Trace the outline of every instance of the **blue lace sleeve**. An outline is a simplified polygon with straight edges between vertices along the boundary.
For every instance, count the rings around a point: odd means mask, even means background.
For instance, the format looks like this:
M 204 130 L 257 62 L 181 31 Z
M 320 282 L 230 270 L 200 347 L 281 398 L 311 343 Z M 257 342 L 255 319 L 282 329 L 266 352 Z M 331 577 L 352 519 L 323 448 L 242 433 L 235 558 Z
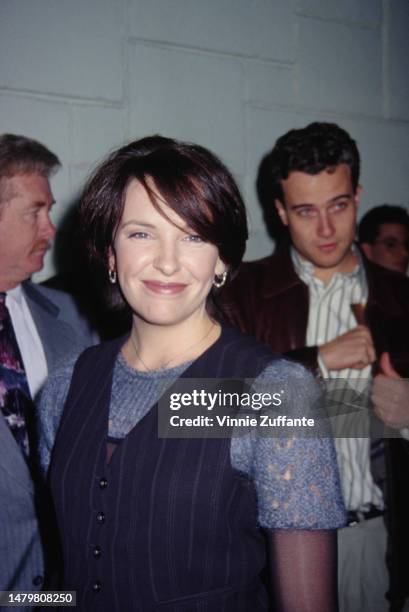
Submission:
M 232 438 L 231 457 L 233 467 L 247 474 L 253 481 L 256 489 L 258 502 L 258 519 L 261 526 L 270 529 L 293 529 L 316 530 L 339 528 L 345 524 L 345 511 L 342 499 L 336 456 L 332 439 L 321 434 L 307 438 L 299 429 L 295 434 L 283 430 L 274 436 L 261 436 L 259 430 L 244 437 Z M 311 374 L 301 365 L 281 359 L 271 363 L 254 382 L 254 389 L 269 389 L 273 393 L 280 389 L 285 400 L 285 413 L 290 416 L 312 416 L 320 396 L 319 386 Z

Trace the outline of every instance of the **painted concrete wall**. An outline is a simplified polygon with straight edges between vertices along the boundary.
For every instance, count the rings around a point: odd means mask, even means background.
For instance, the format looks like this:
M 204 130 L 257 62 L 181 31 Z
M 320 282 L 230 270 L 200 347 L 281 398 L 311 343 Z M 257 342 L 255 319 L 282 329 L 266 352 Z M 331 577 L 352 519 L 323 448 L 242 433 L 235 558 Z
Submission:
M 230 166 L 240 184 L 250 211 L 251 235 L 246 258 L 251 259 L 270 253 L 272 246 L 265 229 L 254 185 L 260 160 L 281 133 L 314 120 L 335 121 L 347 129 L 358 142 L 362 155 L 364 192 L 361 210 L 386 201 L 405 204 L 409 203 L 409 0 L 205 0 L 0 0 L 0 132 L 16 132 L 40 139 L 61 157 L 63 168 L 52 181 L 57 201 L 54 218 L 57 225 L 77 198 L 89 170 L 110 150 L 131 139 L 154 133 L 192 140 L 211 148 Z M 52 252 L 38 280 L 55 272 Z

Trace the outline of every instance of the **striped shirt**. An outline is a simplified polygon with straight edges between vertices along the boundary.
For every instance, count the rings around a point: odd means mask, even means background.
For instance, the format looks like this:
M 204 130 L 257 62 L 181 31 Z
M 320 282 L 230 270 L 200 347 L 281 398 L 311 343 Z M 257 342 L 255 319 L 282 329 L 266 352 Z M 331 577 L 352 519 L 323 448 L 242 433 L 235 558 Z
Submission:
M 301 259 L 293 248 L 291 254 L 296 273 L 309 289 L 309 311 L 306 342 L 307 346 L 319 346 L 334 339 L 355 327 L 357 323 L 351 308 L 351 304 L 367 302 L 368 290 L 364 269 L 361 261 L 351 273 L 336 273 L 327 284 L 314 276 L 314 267 L 312 263 Z M 349 415 L 347 420 L 348 434 L 352 437 L 334 438 L 345 506 L 349 510 L 364 511 L 372 504 L 381 509 L 384 507 L 382 492 L 373 480 L 370 468 L 370 446 L 368 413 L 361 411 L 355 415 Z M 319 365 L 323 379 L 332 379 L 341 378 L 353 381 L 354 388 L 367 388 L 371 377 L 371 367 L 369 366 L 361 370 L 350 368 L 339 370 L 328 370 L 319 357 Z M 353 437 L 353 431 L 362 432 L 362 418 L 366 419 L 367 437 Z M 360 261 L 359 253 L 355 253 Z

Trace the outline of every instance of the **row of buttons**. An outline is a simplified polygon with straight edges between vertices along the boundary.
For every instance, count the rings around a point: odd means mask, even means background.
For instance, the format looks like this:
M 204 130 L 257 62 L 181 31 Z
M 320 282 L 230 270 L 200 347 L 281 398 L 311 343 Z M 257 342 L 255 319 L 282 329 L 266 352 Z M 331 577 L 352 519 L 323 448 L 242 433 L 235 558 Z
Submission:
M 99 545 L 95 545 L 92 551 L 93 557 L 98 560 L 102 554 L 102 550 Z M 99 511 L 96 516 L 97 523 L 100 525 L 104 524 L 106 519 L 104 511 Z M 95 580 L 92 586 L 92 591 L 95 593 L 99 593 L 102 588 L 102 584 L 99 580 Z M 101 477 L 99 481 L 99 486 L 102 490 L 106 489 L 108 485 L 108 481 L 105 477 Z

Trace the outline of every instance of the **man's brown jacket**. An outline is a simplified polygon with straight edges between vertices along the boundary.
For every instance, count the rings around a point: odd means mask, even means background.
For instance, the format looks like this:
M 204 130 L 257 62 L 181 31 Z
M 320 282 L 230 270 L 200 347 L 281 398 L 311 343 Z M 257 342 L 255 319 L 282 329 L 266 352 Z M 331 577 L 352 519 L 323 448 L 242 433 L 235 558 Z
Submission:
M 228 320 L 243 331 L 253 335 L 276 351 L 302 363 L 318 375 L 318 347 L 305 347 L 309 308 L 309 289 L 295 272 L 288 247 L 281 247 L 276 253 L 261 260 L 243 263 L 237 276 L 222 292 L 223 311 Z M 409 279 L 374 264 L 363 258 L 368 286 L 368 300 L 366 308 L 366 320 L 370 328 L 378 357 L 384 351 L 389 351 L 393 365 L 401 375 L 409 378 Z M 390 585 L 391 611 L 401 610 L 401 603 L 409 594 L 409 443 L 403 439 L 386 440 L 387 486 L 387 523 L 389 534 L 388 562 L 390 573 Z

